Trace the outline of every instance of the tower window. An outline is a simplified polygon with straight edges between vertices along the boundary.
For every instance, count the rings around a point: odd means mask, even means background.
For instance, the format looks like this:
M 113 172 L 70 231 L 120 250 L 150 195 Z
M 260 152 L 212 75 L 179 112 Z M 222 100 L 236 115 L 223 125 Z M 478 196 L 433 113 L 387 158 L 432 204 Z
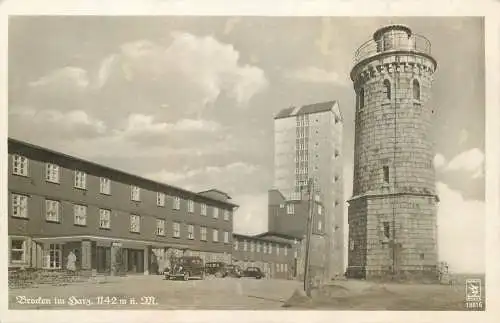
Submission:
M 383 166 L 383 173 L 384 179 L 384 183 L 389 183 L 389 167 L 387 166 Z
M 384 98 L 390 100 L 391 98 L 391 86 L 390 81 L 386 79 L 385 81 L 384 79 L 383 86 Z
M 364 94 L 364 90 L 362 87 L 359 91 L 359 96 L 358 101 L 359 99 L 358 105 L 359 103 L 359 108 L 363 108 L 364 106 L 365 101 Z
M 419 80 L 413 80 L 413 99 L 418 100 L 420 100 L 420 85 L 418 81 Z
M 384 235 L 386 238 L 390 238 L 390 227 L 389 222 L 383 222 L 384 231 Z

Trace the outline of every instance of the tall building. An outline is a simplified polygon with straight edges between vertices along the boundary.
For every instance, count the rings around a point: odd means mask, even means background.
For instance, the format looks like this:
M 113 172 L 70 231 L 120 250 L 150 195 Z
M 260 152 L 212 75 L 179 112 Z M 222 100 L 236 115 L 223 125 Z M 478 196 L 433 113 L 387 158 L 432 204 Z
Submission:
M 433 167 L 434 146 L 430 135 L 434 109 L 427 105 L 430 95 L 432 79 L 437 66 L 436 60 L 431 56 L 430 43 L 425 37 L 414 34 L 410 28 L 402 25 L 389 25 L 376 31 L 372 39 L 360 47 L 355 53 L 355 64 L 351 72 L 351 76 L 356 94 L 353 196 L 349 202 L 348 220 L 349 232 L 348 276 L 361 278 L 435 279 L 437 260 L 437 226 L 436 215 L 438 199 L 435 187 L 435 171 Z
M 170 266 L 169 262 L 172 256 L 187 255 L 198 255 L 206 261 L 222 261 L 230 263 L 232 250 L 233 212 L 237 207 L 226 193 L 216 190 L 197 193 L 147 179 L 17 140 L 8 139 L 9 166 L 8 183 L 9 205 L 8 232 L 9 267 L 26 267 L 46 269 L 65 269 L 69 255 L 74 254 L 76 269 L 80 271 L 93 271 L 105 274 L 149 273 Z
M 316 195 L 320 196 L 325 208 L 326 215 L 325 222 L 325 232 L 329 242 L 326 246 L 327 264 L 327 276 L 344 273 L 343 255 L 344 247 L 342 158 L 341 149 L 342 142 L 343 122 L 337 100 L 307 105 L 300 107 L 292 107 L 281 110 L 274 118 L 275 135 L 274 176 L 274 188 L 280 191 L 287 200 L 301 200 L 303 192 L 307 190 L 308 179 L 313 178 L 315 185 Z

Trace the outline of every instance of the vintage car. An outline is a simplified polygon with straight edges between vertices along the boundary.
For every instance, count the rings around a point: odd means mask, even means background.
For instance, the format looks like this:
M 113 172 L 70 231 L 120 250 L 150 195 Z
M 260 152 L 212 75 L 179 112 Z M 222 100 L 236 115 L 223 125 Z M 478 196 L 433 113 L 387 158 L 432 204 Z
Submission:
M 226 267 L 227 271 L 227 277 L 241 278 L 243 274 L 243 273 L 241 269 L 238 265 L 229 265 Z
M 172 267 L 165 271 L 164 275 L 166 280 L 181 279 L 186 281 L 192 278 L 203 279 L 205 276 L 203 260 L 199 257 L 193 256 L 183 256 L 172 260 Z
M 221 262 L 207 262 L 205 266 L 205 273 L 208 275 L 214 275 L 214 276 L 219 278 L 224 277 L 226 277 L 228 273 L 227 266 L 225 263 Z
M 243 272 L 243 276 L 246 277 L 250 277 L 258 279 L 260 279 L 264 277 L 264 273 L 257 267 L 247 267 Z

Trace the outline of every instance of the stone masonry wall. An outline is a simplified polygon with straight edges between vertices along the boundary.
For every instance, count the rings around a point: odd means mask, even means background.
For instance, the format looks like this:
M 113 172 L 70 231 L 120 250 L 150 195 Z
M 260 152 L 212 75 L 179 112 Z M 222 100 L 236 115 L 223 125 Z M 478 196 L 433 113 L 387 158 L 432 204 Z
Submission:
M 435 172 L 433 166 L 434 144 L 430 137 L 432 123 L 433 109 L 425 104 L 430 96 L 430 92 L 434 62 L 426 56 L 406 53 L 398 53 L 384 54 L 360 64 L 353 70 L 354 84 L 357 95 L 353 197 L 349 207 L 349 220 L 350 242 L 354 244 L 354 248 L 349 248 L 349 274 L 367 277 L 386 277 L 395 270 L 402 276 L 432 276 L 437 263 L 436 208 Z M 413 84 L 414 80 L 418 80 L 420 96 L 414 99 Z M 390 82 L 390 97 L 387 97 L 385 82 Z M 364 90 L 364 106 L 362 101 L 361 89 Z

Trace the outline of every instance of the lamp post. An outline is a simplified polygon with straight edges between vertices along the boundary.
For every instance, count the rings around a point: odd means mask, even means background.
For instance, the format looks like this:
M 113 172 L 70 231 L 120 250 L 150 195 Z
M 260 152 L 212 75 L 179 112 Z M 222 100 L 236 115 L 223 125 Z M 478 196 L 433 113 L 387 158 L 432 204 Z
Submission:
M 312 232 L 313 224 L 314 196 L 314 192 L 313 188 L 314 188 L 313 180 L 309 178 L 308 187 L 308 197 L 309 201 L 308 212 L 307 226 L 306 243 L 305 256 L 304 267 L 305 265 L 304 272 L 304 290 L 307 296 L 311 296 L 311 290 L 310 267 L 310 248 Z

